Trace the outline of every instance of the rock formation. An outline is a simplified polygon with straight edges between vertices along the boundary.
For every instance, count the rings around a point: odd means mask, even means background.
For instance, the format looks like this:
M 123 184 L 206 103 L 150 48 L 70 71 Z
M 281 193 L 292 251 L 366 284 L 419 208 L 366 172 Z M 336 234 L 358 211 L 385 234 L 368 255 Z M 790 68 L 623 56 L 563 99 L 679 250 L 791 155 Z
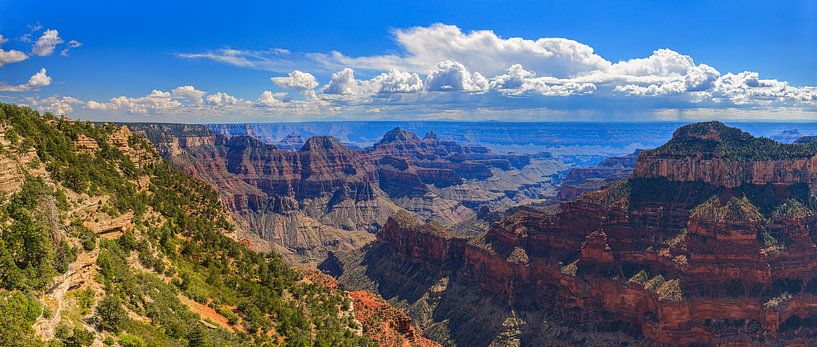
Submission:
M 559 344 L 609 345 L 644 339 L 660 344 L 701 345 L 810 344 L 817 340 L 817 276 L 817 146 L 811 142 L 783 145 L 713 122 L 683 126 L 666 145 L 640 154 L 634 174 L 597 191 L 581 194 L 577 200 L 546 208 L 517 208 L 480 235 L 460 235 L 399 216 L 387 222 L 377 244 L 355 254 L 335 254 L 325 265 L 346 287 L 376 289 L 392 303 L 403 306 L 427 335 L 444 344 L 484 345 L 510 342 L 526 345 Z M 457 302 L 458 311 L 450 308 L 448 301 Z M 467 318 L 457 312 L 472 312 Z
M 440 139 L 431 132 L 421 139 L 414 134 L 397 128 L 387 132 L 379 142 L 363 150 L 351 149 L 333 138 L 321 136 L 309 138 L 298 150 L 283 150 L 249 136 L 228 137 L 213 133 L 202 126 L 178 125 L 132 124 L 131 128 L 146 135 L 160 150 L 163 155 L 187 173 L 210 183 L 218 190 L 244 238 L 257 248 L 282 252 L 290 261 L 309 265 L 324 258 L 328 251 L 359 248 L 371 241 L 390 216 L 400 211 L 407 212 L 420 220 L 450 226 L 469 221 L 481 206 L 502 209 L 536 198 L 538 193 L 551 186 L 551 177 L 565 166 L 551 157 L 534 158 L 524 155 L 493 153 L 484 147 L 464 146 Z

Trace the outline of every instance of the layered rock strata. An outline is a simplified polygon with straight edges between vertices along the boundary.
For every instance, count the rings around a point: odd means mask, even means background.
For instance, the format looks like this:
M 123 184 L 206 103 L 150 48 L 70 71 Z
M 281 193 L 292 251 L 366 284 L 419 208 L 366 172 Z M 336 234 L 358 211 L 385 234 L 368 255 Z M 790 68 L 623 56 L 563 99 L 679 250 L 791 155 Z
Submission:
M 383 285 L 392 303 L 405 306 L 430 336 L 451 344 L 485 345 L 503 342 L 507 334 L 517 334 L 519 344 L 536 345 L 542 343 L 597 344 L 599 331 L 607 332 L 605 343 L 621 343 L 633 338 L 671 345 L 758 345 L 782 343 L 809 344 L 817 340 L 817 179 L 814 175 L 817 148 L 813 143 L 782 145 L 757 138 L 715 122 L 683 126 L 665 146 L 641 153 L 634 175 L 557 207 L 518 209 L 493 225 L 484 234 L 468 237 L 453 235 L 432 225 L 423 225 L 397 218 L 390 220 L 377 238 L 394 259 L 392 269 L 366 262 L 367 257 L 334 257 L 334 270 L 344 285 L 365 287 L 371 280 L 390 283 L 388 272 L 404 268 L 435 280 L 445 277 L 447 288 L 479 288 L 461 295 L 476 295 L 485 307 L 498 308 L 516 327 L 509 333 L 488 317 L 477 316 L 465 321 L 452 312 L 443 310 L 444 304 L 432 300 L 435 284 Z M 476 328 L 493 332 L 473 339 L 462 339 L 462 330 Z M 559 327 L 546 332 L 536 329 L 543 316 Z M 421 308 L 431 305 L 440 311 L 431 316 L 423 315 Z M 441 333 L 440 322 L 449 322 Z

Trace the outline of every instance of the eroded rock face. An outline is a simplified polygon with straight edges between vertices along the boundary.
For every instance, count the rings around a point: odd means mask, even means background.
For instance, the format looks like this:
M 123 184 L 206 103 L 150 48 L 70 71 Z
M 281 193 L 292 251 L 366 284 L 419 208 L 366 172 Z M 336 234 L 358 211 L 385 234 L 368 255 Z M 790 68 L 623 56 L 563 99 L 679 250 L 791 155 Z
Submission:
M 754 137 L 737 129 L 729 128 L 717 122 L 697 124 L 680 128 L 674 135 L 671 141 L 658 149 L 646 151 L 639 156 L 635 175 L 639 177 L 664 177 L 671 181 L 696 181 L 729 188 L 737 187 L 743 184 L 793 184 L 805 182 L 813 182 L 817 180 L 817 156 L 814 143 L 780 144 L 768 139 Z
M 455 225 L 471 219 L 481 206 L 490 204 L 493 209 L 509 206 L 525 199 L 525 194 L 506 193 L 509 189 L 515 192 L 532 183 L 547 186 L 553 173 L 560 168 L 555 159 L 537 159 L 536 165 L 529 165 L 532 159 L 527 156 L 492 153 L 485 148 L 461 146 L 453 142 L 440 140 L 432 133 L 421 139 L 412 133 L 397 129 L 388 132 L 379 143 L 364 150 L 351 149 L 331 137 L 312 137 L 296 150 L 283 150 L 249 136 L 226 137 L 212 133 L 202 126 L 141 124 L 130 126 L 148 137 L 165 157 L 186 172 L 215 186 L 246 238 L 255 239 L 251 244 L 266 246 L 261 248 L 283 252 L 286 258 L 296 262 L 321 260 L 328 252 L 359 247 L 372 240 L 390 216 L 402 210 L 424 222 L 436 222 L 442 225 Z M 518 175 L 503 185 L 488 183 L 495 175 Z M 300 141 L 295 135 L 285 138 L 288 146 Z
M 390 217 L 377 237 L 388 245 L 394 254 L 431 268 L 440 268 L 449 263 L 456 264 L 463 252 L 465 240 L 460 238 L 456 238 L 452 233 L 436 223 L 424 224 L 417 223 L 410 214 L 403 212 Z
M 716 123 L 703 123 L 681 128 L 666 146 L 642 153 L 634 175 L 554 208 L 520 208 L 492 225 L 486 233 L 477 236 L 449 235 L 433 226 L 424 226 L 400 217 L 387 222 L 389 232 L 378 238 L 394 256 L 426 269 L 420 272 L 440 276 L 440 263 L 454 265 L 445 275 L 449 284 L 479 288 L 483 299 L 534 322 L 538 314 L 547 314 L 574 337 L 591 336 L 593 331 L 607 331 L 621 342 L 633 337 L 663 344 L 732 344 L 815 343 L 817 337 L 817 269 L 817 196 L 813 162 L 817 149 L 808 143 L 782 147 Z M 432 302 L 413 292 L 422 288 L 403 288 L 394 301 L 412 308 Z M 520 334 L 533 336 L 530 345 L 552 338 L 569 344 L 577 341 L 542 332 L 520 323 Z M 354 268 L 338 260 L 341 282 L 350 285 L 366 283 Z M 468 343 L 485 344 L 501 340 L 499 330 L 491 328 L 489 318 L 475 318 L 496 334 Z M 420 326 L 432 326 L 457 316 L 451 312 L 417 321 Z M 448 322 L 448 335 L 438 335 L 444 340 L 473 323 L 461 322 L 459 327 Z M 657 167 L 672 167 L 671 160 L 691 164 L 677 168 L 653 170 Z M 381 280 L 390 276 L 370 270 L 375 266 L 363 264 Z M 440 254 L 450 254 L 449 259 L 441 259 Z M 345 278 L 347 271 L 357 277 Z M 424 317 L 417 311 L 415 319 Z

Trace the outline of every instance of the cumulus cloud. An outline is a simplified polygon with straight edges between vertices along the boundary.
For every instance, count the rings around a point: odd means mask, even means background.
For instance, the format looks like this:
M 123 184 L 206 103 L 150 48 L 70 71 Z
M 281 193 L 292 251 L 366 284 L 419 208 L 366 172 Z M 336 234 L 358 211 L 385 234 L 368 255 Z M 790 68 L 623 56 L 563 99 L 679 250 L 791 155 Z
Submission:
M 55 50 L 56 46 L 64 42 L 62 38 L 60 38 L 57 30 L 50 29 L 45 31 L 35 43 L 32 49 L 32 53 L 37 56 L 48 56 L 52 54 Z
M 56 115 L 66 115 L 71 114 L 74 110 L 73 105 L 78 105 L 83 104 L 83 101 L 73 97 L 65 96 L 61 97 L 51 96 L 46 98 L 40 99 L 32 97 L 26 97 L 27 105 L 41 112 L 49 112 Z
M 319 84 L 316 79 L 312 74 L 296 70 L 289 73 L 287 77 L 275 77 L 271 78 L 272 82 L 281 87 L 304 91 L 316 88 Z
M 15 86 L 11 86 L 0 84 L 0 91 L 19 92 L 24 91 L 28 91 L 37 89 L 48 86 L 52 83 L 52 78 L 46 74 L 46 69 L 42 68 L 41 70 L 30 77 L 26 83 Z
M 192 86 L 188 85 L 186 86 L 181 86 L 174 88 L 171 92 L 172 96 L 177 99 L 184 100 L 190 104 L 198 106 L 201 106 L 203 102 L 202 98 L 207 92 L 199 90 Z
M 351 68 L 346 68 L 338 72 L 333 73 L 330 81 L 327 86 L 322 90 L 326 94 L 348 95 L 358 93 L 360 88 L 360 83 L 355 79 L 354 72 Z
M 562 77 L 568 77 L 595 70 L 606 68 L 610 63 L 598 55 L 591 47 L 573 40 L 561 38 L 543 38 L 531 40 L 518 37 L 502 38 L 490 30 L 481 30 L 464 33 L 457 26 L 440 24 L 435 24 L 428 27 L 416 27 L 405 30 L 394 31 L 396 40 L 408 53 L 402 58 L 403 64 L 418 70 L 431 68 L 440 61 L 450 60 L 459 62 L 467 66 L 477 68 L 483 73 L 490 74 L 499 73 L 514 64 L 521 64 L 540 74 Z M 351 58 L 350 62 L 357 61 Z
M 492 78 L 490 84 L 491 88 L 498 90 L 510 90 L 519 89 L 529 80 L 535 78 L 536 74 L 534 72 L 527 70 L 520 64 L 513 64 L 508 68 L 506 73 Z
M 4 65 L 21 62 L 27 60 L 29 56 L 20 51 L 11 49 L 7 51 L 0 48 L 0 67 L 3 67 Z M 1 35 L 0 36 L 0 46 L 8 42 L 8 39 Z
M 3 67 L 5 65 L 25 61 L 29 57 L 24 53 L 17 50 L 12 50 L 6 51 L 0 48 L 0 67 Z
M 611 63 L 595 53 L 592 47 L 573 40 L 562 38 L 541 38 L 533 40 L 517 37 L 503 38 L 490 30 L 465 32 L 453 25 L 435 24 L 430 26 L 393 30 L 393 36 L 396 42 L 403 50 L 403 54 L 394 54 L 354 57 L 348 56 L 338 51 L 301 53 L 277 49 L 262 51 L 223 49 L 208 52 L 179 54 L 179 57 L 190 59 L 205 59 L 237 66 L 283 72 L 299 66 L 325 71 L 333 71 L 347 67 L 364 70 L 382 71 L 394 68 L 404 71 L 420 73 L 434 68 L 442 61 L 455 61 L 489 75 L 500 73 L 513 64 L 521 64 L 540 74 L 558 77 L 569 77 L 609 67 Z
M 359 97 L 369 97 L 378 94 L 382 94 L 411 93 L 424 91 L 424 83 L 422 79 L 418 74 L 401 71 L 393 68 L 387 72 L 379 74 L 368 80 L 360 80 L 356 79 L 354 70 L 350 68 L 344 68 L 343 70 L 333 73 L 329 82 L 321 91 L 326 95 L 354 96 Z
M 232 106 L 244 103 L 244 101 L 238 98 L 223 92 L 219 92 L 214 94 L 209 95 L 206 97 L 206 101 L 207 105 L 220 107 L 223 106 Z
M 397 29 L 392 32 L 397 53 L 362 56 L 349 56 L 337 51 L 319 52 L 294 52 L 283 49 L 256 51 L 227 48 L 204 52 L 178 54 L 184 59 L 204 59 L 239 67 L 274 71 L 278 76 L 270 79 L 281 90 L 263 91 L 259 97 L 244 99 L 221 92 L 209 94 L 189 86 L 183 86 L 170 91 L 170 101 L 180 103 L 182 107 L 166 108 L 171 112 L 198 112 L 203 107 L 214 114 L 226 109 L 231 114 L 346 114 L 435 112 L 441 114 L 478 110 L 483 113 L 507 110 L 555 110 L 567 112 L 587 109 L 604 110 L 610 106 L 642 107 L 648 112 L 665 108 L 688 109 L 744 109 L 793 107 L 812 112 L 817 111 L 817 87 L 795 87 L 784 81 L 762 78 L 755 72 L 725 73 L 690 56 L 667 48 L 657 49 L 647 56 L 615 61 L 606 60 L 586 44 L 565 38 L 538 38 L 502 37 L 490 30 L 464 31 L 453 25 L 435 24 L 430 26 Z M 321 86 L 316 75 L 330 80 Z
M 472 73 L 462 64 L 458 62 L 447 60 L 440 63 L 434 68 L 429 71 L 425 84 L 429 91 L 455 91 L 478 92 L 486 91 L 489 87 L 487 79 L 477 72 Z
M 395 68 L 392 68 L 386 73 L 381 74 L 372 79 L 373 83 L 379 86 L 377 91 L 380 93 L 405 93 L 418 92 L 424 90 L 424 85 L 423 81 L 417 73 L 412 73 L 401 71 Z
M 270 91 L 263 91 L 261 95 L 255 103 L 259 106 L 269 108 L 278 107 L 282 106 L 284 103 L 276 98 L 274 93 Z
M 744 105 L 758 102 L 766 104 L 773 103 L 794 103 L 798 102 L 809 103 L 813 103 L 817 102 L 817 88 L 811 87 L 798 88 L 790 86 L 787 82 L 770 79 L 760 79 L 758 73 L 754 72 L 745 71 L 737 74 L 727 73 L 714 82 L 714 86 L 712 94 L 716 101 L 720 101 L 727 100 L 738 105 Z
M 158 90 L 154 90 L 146 96 L 136 98 L 123 96 L 113 98 L 108 102 L 103 103 L 91 100 L 86 103 L 85 107 L 91 110 L 114 111 L 124 111 L 130 113 L 161 113 L 180 108 L 183 105 L 178 101 L 172 98 L 172 93 Z

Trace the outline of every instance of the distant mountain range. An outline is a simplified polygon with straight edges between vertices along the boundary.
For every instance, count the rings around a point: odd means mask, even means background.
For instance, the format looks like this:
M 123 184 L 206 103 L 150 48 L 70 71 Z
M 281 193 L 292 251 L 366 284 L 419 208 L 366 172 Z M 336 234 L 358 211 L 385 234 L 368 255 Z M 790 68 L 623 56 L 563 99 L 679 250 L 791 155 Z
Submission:
M 229 136 L 249 135 L 268 143 L 277 145 L 282 141 L 293 136 L 304 139 L 314 136 L 333 136 L 341 142 L 361 148 L 375 144 L 385 132 L 397 127 L 418 134 L 434 131 L 441 139 L 454 141 L 467 145 L 481 145 L 498 152 L 535 153 L 545 151 L 555 154 L 593 154 L 603 156 L 626 155 L 640 148 L 654 148 L 669 140 L 674 130 L 687 123 L 673 122 L 615 123 L 588 122 L 486 122 L 372 121 L 346 122 L 308 122 L 240 124 L 211 124 L 206 126 L 218 133 Z M 817 135 L 817 123 L 757 122 L 735 122 L 727 124 L 739 128 L 755 136 L 769 137 L 787 143 L 794 141 L 794 136 Z

